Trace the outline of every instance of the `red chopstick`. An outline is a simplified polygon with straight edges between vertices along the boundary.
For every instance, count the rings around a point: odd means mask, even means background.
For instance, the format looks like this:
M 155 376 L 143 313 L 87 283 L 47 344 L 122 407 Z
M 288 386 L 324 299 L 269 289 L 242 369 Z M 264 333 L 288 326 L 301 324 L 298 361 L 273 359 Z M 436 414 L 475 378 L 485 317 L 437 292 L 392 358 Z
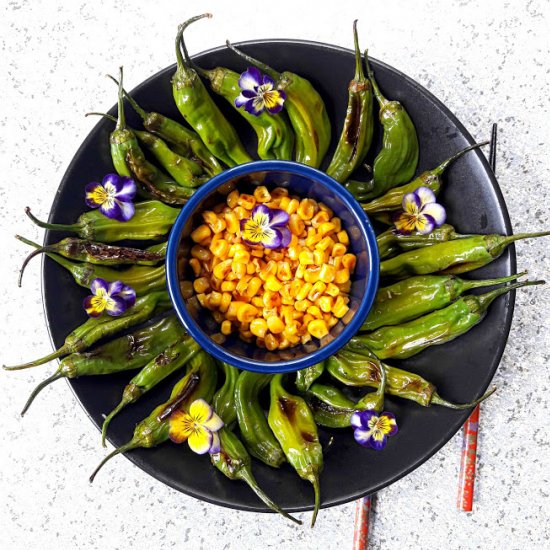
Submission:
M 477 405 L 463 427 L 463 436 L 457 500 L 457 508 L 462 511 L 471 512 L 473 508 L 477 452 L 477 445 L 479 426 L 480 405 Z M 489 163 L 494 174 L 496 169 L 497 124 L 495 122 L 492 127 L 489 157 Z
M 356 501 L 354 533 L 353 544 L 353 550 L 366 550 L 368 547 L 369 523 L 371 504 L 371 496 L 366 496 Z

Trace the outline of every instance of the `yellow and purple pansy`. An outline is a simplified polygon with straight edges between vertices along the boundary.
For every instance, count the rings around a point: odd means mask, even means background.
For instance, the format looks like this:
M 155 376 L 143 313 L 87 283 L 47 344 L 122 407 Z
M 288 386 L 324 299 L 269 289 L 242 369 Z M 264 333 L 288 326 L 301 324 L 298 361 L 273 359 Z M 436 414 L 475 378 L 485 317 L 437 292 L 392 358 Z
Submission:
M 85 190 L 85 201 L 88 207 L 93 208 L 99 208 L 100 212 L 107 217 L 113 219 L 123 222 L 130 220 L 134 216 L 135 208 L 132 201 L 136 193 L 136 184 L 130 177 L 122 177 L 116 174 L 107 174 L 103 179 L 101 183 L 96 182 L 92 182 L 86 185 Z
M 276 88 L 274 80 L 267 75 L 262 74 L 260 70 L 255 67 L 249 67 L 246 71 L 242 73 L 238 82 L 241 92 L 234 102 L 237 108 L 243 107 L 250 114 L 257 116 L 265 110 L 271 114 L 277 114 L 282 110 L 286 96 L 285 92 Z
M 136 298 L 136 294 L 133 288 L 125 284 L 121 281 L 108 282 L 101 278 L 97 278 L 92 281 L 91 286 L 92 295 L 87 296 L 83 302 L 84 309 L 89 316 L 93 317 L 97 317 L 101 315 L 105 312 L 109 315 L 114 316 L 121 316 L 126 310 L 134 305 Z
M 209 453 L 214 454 L 220 452 L 220 439 L 217 433 L 225 424 L 209 404 L 204 399 L 197 399 L 189 406 L 189 412 L 181 410 L 177 410 L 172 413 L 169 419 L 169 436 L 172 441 L 176 443 L 181 443 L 187 440 L 192 451 L 198 454 L 202 454 Z
M 269 249 L 285 248 L 289 245 L 292 237 L 290 230 L 287 226 L 289 220 L 289 216 L 287 212 L 281 209 L 276 209 L 270 208 L 263 204 L 255 206 L 252 210 L 250 218 L 242 219 L 240 222 L 241 237 L 244 242 L 250 245 L 259 245 Z
M 437 227 L 441 226 L 446 221 L 446 212 L 444 207 L 436 202 L 436 195 L 427 187 L 422 186 L 404 196 L 402 203 L 403 212 L 401 212 L 394 217 L 394 222 L 397 232 L 405 235 L 416 231 L 420 234 L 429 234 Z
M 396 420 L 394 414 L 390 412 L 384 412 L 380 413 L 373 410 L 368 410 L 364 411 L 358 411 L 353 414 L 351 418 L 351 425 L 354 429 L 354 437 L 357 442 L 365 447 L 369 447 L 375 450 L 382 450 L 386 445 L 388 437 L 395 435 L 398 431 Z

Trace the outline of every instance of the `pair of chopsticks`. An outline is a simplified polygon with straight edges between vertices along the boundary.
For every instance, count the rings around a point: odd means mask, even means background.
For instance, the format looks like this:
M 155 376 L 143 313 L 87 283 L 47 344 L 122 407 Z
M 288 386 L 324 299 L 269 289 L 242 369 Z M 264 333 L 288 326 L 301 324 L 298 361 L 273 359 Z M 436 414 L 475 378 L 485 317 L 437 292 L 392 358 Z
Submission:
M 463 435 L 457 504 L 457 508 L 462 511 L 472 512 L 475 481 L 480 405 L 477 405 L 463 427 Z M 376 494 L 363 497 L 356 501 L 353 546 L 353 550 L 366 550 L 368 546 L 369 524 L 372 501 Z M 495 122 L 492 127 L 489 156 L 489 164 L 494 174 L 496 171 L 497 124 Z

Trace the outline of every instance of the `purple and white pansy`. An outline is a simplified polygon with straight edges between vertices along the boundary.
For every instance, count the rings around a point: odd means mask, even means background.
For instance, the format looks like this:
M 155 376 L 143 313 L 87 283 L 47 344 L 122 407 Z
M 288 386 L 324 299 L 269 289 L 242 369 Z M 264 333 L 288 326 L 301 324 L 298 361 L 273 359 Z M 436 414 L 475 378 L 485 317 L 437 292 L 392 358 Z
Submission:
M 134 305 L 136 300 L 136 294 L 133 288 L 125 284 L 121 281 L 108 282 L 101 278 L 96 278 L 92 282 L 90 287 L 92 294 L 86 297 L 83 302 L 84 309 L 90 317 L 98 317 L 105 312 L 109 315 L 114 316 L 121 316 L 126 310 Z
M 242 73 L 239 80 L 240 94 L 235 100 L 235 106 L 238 108 L 244 107 L 245 111 L 255 116 L 259 115 L 265 110 L 271 114 L 277 114 L 282 110 L 286 96 L 285 92 L 276 88 L 274 80 L 267 75 L 261 73 L 259 69 L 255 67 L 249 67 L 246 71 Z
M 363 446 L 377 450 L 382 450 L 386 445 L 388 437 L 395 435 L 398 431 L 397 423 L 394 414 L 390 412 L 379 412 L 372 410 L 367 410 L 363 411 L 358 411 L 353 414 L 351 418 L 351 425 L 354 429 L 354 437 L 357 442 Z
M 281 209 L 276 209 L 270 208 L 263 204 L 253 207 L 251 214 L 252 217 L 240 220 L 240 228 L 242 241 L 250 245 L 260 245 L 266 248 L 271 249 L 286 248 L 290 243 L 292 236 L 290 230 L 287 226 L 289 219 L 288 213 Z
M 406 194 L 403 199 L 402 204 L 403 211 L 396 215 L 393 220 L 398 233 L 406 235 L 415 231 L 421 234 L 429 234 L 437 227 L 441 226 L 446 221 L 446 212 L 444 207 L 436 202 L 436 196 L 428 187 L 422 186 L 411 193 Z
M 92 182 L 86 185 L 85 190 L 85 201 L 88 207 L 93 208 L 99 208 L 100 212 L 107 217 L 113 219 L 123 222 L 130 220 L 134 216 L 135 208 L 132 201 L 136 194 L 136 184 L 130 177 L 122 177 L 116 174 L 107 174 L 103 179 L 101 183 L 96 182 Z

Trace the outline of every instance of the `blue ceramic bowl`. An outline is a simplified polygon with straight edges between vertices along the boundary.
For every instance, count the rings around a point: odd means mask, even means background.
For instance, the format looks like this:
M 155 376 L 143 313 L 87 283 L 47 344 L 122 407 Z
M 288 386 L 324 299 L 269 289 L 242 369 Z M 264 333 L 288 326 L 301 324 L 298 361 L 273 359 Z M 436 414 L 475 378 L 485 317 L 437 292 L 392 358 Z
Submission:
M 166 260 L 168 290 L 178 316 L 190 335 L 200 344 L 203 349 L 218 359 L 242 369 L 265 373 L 289 372 L 301 369 L 322 361 L 337 352 L 359 330 L 371 307 L 378 287 L 379 271 L 379 259 L 375 234 L 367 217 L 359 204 L 343 186 L 324 173 L 302 164 L 286 161 L 257 161 L 232 168 L 213 178 L 201 187 L 184 206 L 173 227 L 169 238 Z M 329 206 L 342 221 L 342 226 L 349 234 L 351 252 L 357 256 L 357 264 L 353 275 L 350 296 L 350 310 L 338 324 L 334 326 L 324 338 L 283 350 L 270 351 L 242 341 L 237 335 L 226 336 L 220 343 L 220 329 L 209 311 L 200 306 L 196 298 L 184 299 L 180 291 L 180 281 L 183 277 L 183 273 L 192 243 L 189 236 L 193 228 L 202 222 L 201 213 L 224 201 L 228 193 L 235 188 L 242 192 L 251 193 L 257 185 L 264 185 L 269 189 L 280 187 L 288 188 L 290 194 L 312 198 Z

